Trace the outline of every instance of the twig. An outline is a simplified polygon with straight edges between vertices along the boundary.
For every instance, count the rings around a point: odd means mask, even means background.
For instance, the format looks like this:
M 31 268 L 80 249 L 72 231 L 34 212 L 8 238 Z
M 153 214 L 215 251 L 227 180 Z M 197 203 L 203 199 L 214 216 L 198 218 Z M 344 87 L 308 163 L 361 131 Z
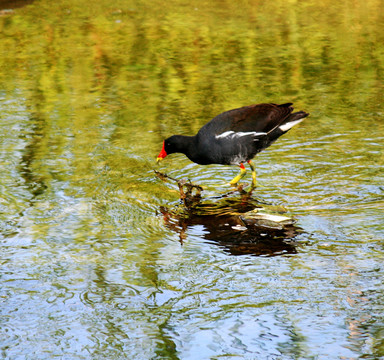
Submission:
M 154 169 L 155 174 L 163 181 L 169 179 L 176 182 L 178 186 L 180 194 L 180 198 L 184 203 L 185 206 L 189 209 L 201 201 L 201 192 L 203 189 L 201 186 L 193 184 L 190 180 L 186 181 L 186 179 L 178 180 L 166 174 L 160 172 Z M 197 194 L 193 195 L 193 190 L 196 189 L 196 193 Z M 187 189 L 184 191 L 184 187 Z

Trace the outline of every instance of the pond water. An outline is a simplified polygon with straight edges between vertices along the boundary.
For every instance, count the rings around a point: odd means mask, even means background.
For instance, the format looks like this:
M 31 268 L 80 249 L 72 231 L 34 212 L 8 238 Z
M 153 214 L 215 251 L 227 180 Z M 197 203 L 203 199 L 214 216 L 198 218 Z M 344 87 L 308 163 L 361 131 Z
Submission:
M 384 107 L 384 14 L 380 0 L 354 1 L 213 1 L 175 2 L 122 0 L 93 2 L 36 0 L 18 2 L 13 10 L 7 1 L 0 12 L 0 187 L 0 358 L 13 359 L 384 359 L 384 184 Z M 239 169 L 220 165 L 198 166 L 181 154 L 167 157 L 158 167 L 155 162 L 164 138 L 174 134 L 191 135 L 215 115 L 229 109 L 260 102 L 294 102 L 296 108 L 312 115 L 255 158 L 259 185 L 250 195 L 215 185 L 230 181 Z M 297 220 L 290 235 L 257 233 L 240 238 L 238 229 L 218 229 L 235 212 L 245 212 L 260 206 L 266 206 Z M 198 215 L 183 210 L 176 183 L 157 178 L 154 169 L 178 179 L 187 179 L 204 187 Z

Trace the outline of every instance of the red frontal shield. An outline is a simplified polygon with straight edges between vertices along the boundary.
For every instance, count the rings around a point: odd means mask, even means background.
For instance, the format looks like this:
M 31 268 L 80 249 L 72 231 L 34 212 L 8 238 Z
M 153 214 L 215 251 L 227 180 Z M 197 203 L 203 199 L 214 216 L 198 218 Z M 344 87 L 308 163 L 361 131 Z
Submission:
M 161 161 L 163 159 L 167 156 L 167 154 L 165 150 L 165 142 L 163 142 L 163 146 L 162 149 L 157 158 L 157 162 Z

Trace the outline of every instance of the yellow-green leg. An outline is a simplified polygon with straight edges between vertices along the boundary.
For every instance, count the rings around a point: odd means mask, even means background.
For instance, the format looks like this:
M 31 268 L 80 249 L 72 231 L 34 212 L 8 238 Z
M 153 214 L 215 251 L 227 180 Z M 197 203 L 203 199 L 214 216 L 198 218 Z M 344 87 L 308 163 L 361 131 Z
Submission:
M 246 170 L 243 164 L 241 162 L 240 167 L 240 172 L 234 179 L 229 182 L 230 185 L 235 185 L 245 176 L 246 172 Z
M 248 162 L 249 166 L 250 165 L 252 172 L 252 182 L 251 186 L 254 187 L 258 186 L 257 185 L 256 174 L 256 170 L 254 164 L 250 159 Z

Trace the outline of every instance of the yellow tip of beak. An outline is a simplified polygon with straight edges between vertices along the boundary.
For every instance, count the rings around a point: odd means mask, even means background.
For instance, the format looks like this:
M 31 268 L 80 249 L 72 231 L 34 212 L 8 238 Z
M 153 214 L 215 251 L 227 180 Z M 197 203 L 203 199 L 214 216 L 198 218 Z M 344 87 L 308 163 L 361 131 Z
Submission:
M 156 159 L 157 164 L 164 159 L 161 157 L 157 157 L 157 161 Z

